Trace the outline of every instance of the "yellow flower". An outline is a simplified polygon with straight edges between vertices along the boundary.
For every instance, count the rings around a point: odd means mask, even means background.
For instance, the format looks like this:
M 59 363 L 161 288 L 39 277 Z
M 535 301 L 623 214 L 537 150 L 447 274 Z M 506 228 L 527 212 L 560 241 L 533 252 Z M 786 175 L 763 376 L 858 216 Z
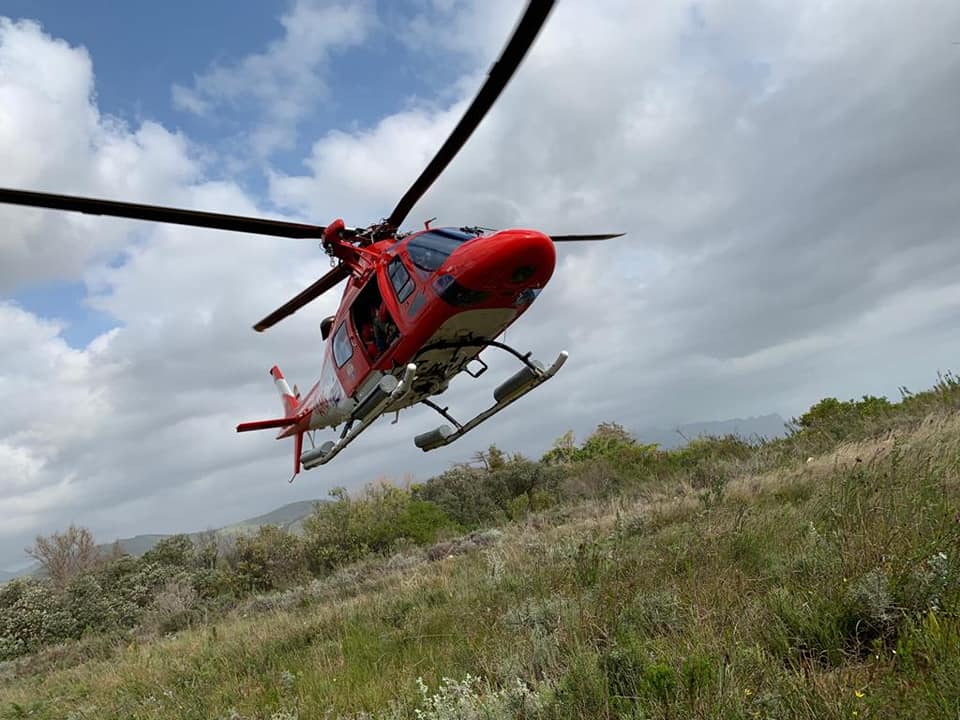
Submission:
M 859 699 L 865 697 L 865 693 L 859 690 L 855 690 L 854 693 L 855 697 Z
M 751 689 L 747 688 L 745 689 L 744 690 L 744 695 L 748 697 L 752 695 L 753 693 L 753 691 Z

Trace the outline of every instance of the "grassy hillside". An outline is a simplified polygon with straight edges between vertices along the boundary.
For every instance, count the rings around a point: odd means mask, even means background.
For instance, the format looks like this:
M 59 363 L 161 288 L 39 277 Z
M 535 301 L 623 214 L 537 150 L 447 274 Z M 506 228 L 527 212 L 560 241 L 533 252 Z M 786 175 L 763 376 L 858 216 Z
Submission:
M 611 443 L 609 433 L 579 446 L 564 441 L 538 465 L 558 469 L 564 500 L 534 513 L 536 491 L 515 505 L 514 522 L 423 547 L 399 544 L 285 590 L 246 597 L 224 613 L 214 612 L 175 634 L 135 633 L 118 640 L 97 634 L 0 665 L 0 717 L 61 718 L 435 718 L 849 718 L 958 717 L 960 697 L 960 388 L 949 377 L 934 390 L 893 404 L 874 397 L 855 402 L 823 401 L 797 421 L 794 436 L 753 448 L 729 439 L 702 440 L 675 454 Z M 431 496 L 445 508 L 452 502 L 449 482 Z

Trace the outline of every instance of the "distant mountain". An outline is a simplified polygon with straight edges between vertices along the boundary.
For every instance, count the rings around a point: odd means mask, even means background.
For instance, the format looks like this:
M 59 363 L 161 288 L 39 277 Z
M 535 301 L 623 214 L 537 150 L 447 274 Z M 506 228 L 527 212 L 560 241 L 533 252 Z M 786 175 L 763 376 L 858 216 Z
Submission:
M 699 437 L 735 435 L 746 441 L 756 441 L 762 439 L 772 439 L 786 435 L 785 422 L 782 417 L 775 413 L 755 417 L 691 423 L 680 425 L 670 429 L 662 428 L 651 428 L 635 434 L 641 442 L 658 444 L 662 449 L 675 449 L 683 446 L 690 440 Z
M 303 520 L 311 513 L 314 505 L 325 500 L 308 500 L 290 503 L 275 509 L 267 513 L 219 528 L 211 531 L 219 535 L 232 536 L 255 532 L 261 525 L 275 525 L 296 533 L 300 532 Z M 163 539 L 171 535 L 161 534 L 146 534 L 118 540 L 122 551 L 135 556 L 143 555 Z M 193 539 L 210 532 L 206 530 L 187 534 Z
M 135 556 L 139 556 L 151 549 L 162 539 L 168 536 L 161 534 L 147 534 L 135 536 L 130 538 L 121 538 L 116 541 L 119 545 L 122 552 Z M 114 543 L 110 543 L 100 546 L 103 548 L 108 549 L 112 547 Z
M 275 509 L 271 512 L 213 530 L 217 534 L 231 536 L 255 532 L 261 525 L 276 525 L 298 534 L 302 528 L 302 522 L 312 511 L 314 505 L 327 500 L 309 500 L 290 503 Z M 170 534 L 144 534 L 128 538 L 121 538 L 116 540 L 122 552 L 139 557 L 151 549 Z M 0 584 L 13 578 L 35 574 L 39 568 L 37 563 L 15 572 L 0 570 Z M 100 546 L 103 550 L 109 550 L 113 547 L 114 541 Z M 210 531 L 202 531 L 189 534 L 193 539 Z
M 301 531 L 303 520 L 310 515 L 315 505 L 326 500 L 306 500 L 287 504 L 268 513 L 221 528 L 217 532 L 227 534 L 231 534 L 255 531 L 260 525 L 275 525 L 296 533 Z

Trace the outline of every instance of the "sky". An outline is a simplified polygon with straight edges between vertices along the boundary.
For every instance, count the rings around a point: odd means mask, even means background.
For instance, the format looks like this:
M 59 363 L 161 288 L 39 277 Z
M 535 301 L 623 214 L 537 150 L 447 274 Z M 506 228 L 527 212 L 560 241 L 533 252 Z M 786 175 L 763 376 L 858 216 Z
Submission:
M 403 412 L 396 426 L 382 419 L 332 463 L 288 482 L 292 448 L 269 433 L 237 435 L 236 422 L 273 417 L 280 406 L 266 370 L 275 362 L 304 389 L 317 377 L 323 355 L 318 322 L 338 304 L 334 292 L 262 335 L 249 326 L 325 272 L 329 261 L 313 243 L 0 206 L 0 569 L 17 567 L 35 536 L 83 524 L 102 542 L 139 533 L 192 531 L 219 526 L 342 486 L 357 488 L 380 477 L 422 480 L 490 445 L 536 457 L 568 429 L 583 437 L 604 420 L 635 429 L 773 413 L 793 417 L 824 396 L 897 395 L 898 387 L 929 388 L 939 370 L 957 369 L 960 337 L 960 5 L 950 0 L 844 2 L 560 0 L 525 63 L 466 147 L 408 217 L 409 229 L 434 216 L 437 224 L 538 228 L 550 233 L 627 232 L 611 243 L 561 246 L 552 283 L 505 339 L 548 363 L 563 348 L 571 358 L 556 378 L 450 447 L 423 454 L 411 439 L 439 422 L 426 408 Z M 338 217 L 359 226 L 385 217 L 442 142 L 478 88 L 523 10 L 517 0 L 286 0 L 282 2 L 130 3 L 0 0 L 0 185 L 325 224 Z M 456 380 L 441 400 L 465 418 L 489 405 L 493 387 L 514 370 L 507 358 L 491 357 L 487 375 Z

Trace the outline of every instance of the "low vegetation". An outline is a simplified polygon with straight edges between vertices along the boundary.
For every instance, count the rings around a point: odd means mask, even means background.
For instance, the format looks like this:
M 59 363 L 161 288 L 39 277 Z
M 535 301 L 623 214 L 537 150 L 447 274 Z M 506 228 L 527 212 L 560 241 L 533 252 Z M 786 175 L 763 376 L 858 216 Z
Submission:
M 751 444 L 734 437 L 699 439 L 671 453 L 637 441 L 616 424 L 603 424 L 580 445 L 568 434 L 538 461 L 492 449 L 421 484 L 397 487 L 381 481 L 352 496 L 340 488 L 314 510 L 299 536 L 269 525 L 230 541 L 169 537 L 141 558 L 110 556 L 71 564 L 57 577 L 13 581 L 0 588 L 0 718 L 402 718 L 812 718 L 957 717 L 960 703 L 960 382 L 948 373 L 928 392 L 901 391 L 901 399 L 822 400 L 792 422 L 787 437 Z M 68 537 L 42 539 L 74 555 Z

